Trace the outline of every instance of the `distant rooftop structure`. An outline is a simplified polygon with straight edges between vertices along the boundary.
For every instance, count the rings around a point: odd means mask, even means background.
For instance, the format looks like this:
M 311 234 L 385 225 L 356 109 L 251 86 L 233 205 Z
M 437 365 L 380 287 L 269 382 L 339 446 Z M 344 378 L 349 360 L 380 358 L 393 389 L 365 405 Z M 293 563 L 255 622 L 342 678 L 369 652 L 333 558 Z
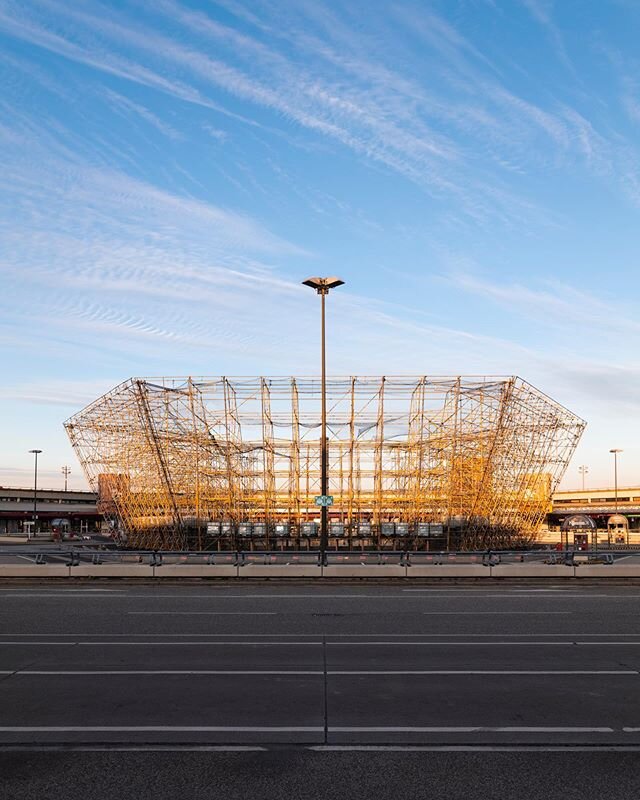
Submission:
M 38 529 L 47 532 L 55 520 L 66 519 L 70 530 L 82 530 L 99 527 L 101 517 L 97 508 L 97 494 L 92 491 L 58 490 L 37 488 L 37 505 Z M 0 535 L 24 532 L 33 524 L 34 488 L 0 486 Z
M 558 491 L 553 494 L 552 503 L 552 515 L 587 513 L 606 515 L 614 513 L 616 509 L 616 494 L 614 486 L 572 491 Z M 626 515 L 640 515 L 640 485 L 634 486 L 619 486 L 617 490 L 617 509 Z

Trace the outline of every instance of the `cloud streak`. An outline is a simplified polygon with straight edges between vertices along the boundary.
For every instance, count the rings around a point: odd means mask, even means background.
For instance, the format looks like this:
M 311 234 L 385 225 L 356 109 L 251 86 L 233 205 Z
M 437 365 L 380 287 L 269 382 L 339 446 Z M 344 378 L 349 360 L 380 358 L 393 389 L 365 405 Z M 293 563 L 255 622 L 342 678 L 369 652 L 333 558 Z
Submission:
M 421 56 L 426 66 L 433 67 L 458 95 L 453 102 L 438 89 L 386 63 L 389 53 L 374 33 L 356 32 L 321 4 L 299 5 L 294 13 L 288 7 L 285 27 L 277 22 L 283 11 L 276 6 L 247 13 L 254 25 L 254 32 L 242 31 L 169 0 L 152 4 L 143 24 L 132 25 L 126 14 L 108 13 L 97 3 L 82 3 L 55 7 L 60 16 L 59 30 L 44 22 L 45 10 L 54 8 L 49 2 L 36 1 L 29 13 L 6 1 L 0 7 L 0 27 L 10 34 L 74 61 L 260 126 L 250 109 L 258 107 L 273 114 L 270 124 L 293 123 L 353 151 L 365 161 L 402 175 L 436 197 L 454 197 L 471 219 L 479 220 L 496 214 L 508 217 L 525 207 L 513 178 L 532 157 L 532 143 L 542 136 L 555 147 L 556 162 L 582 152 L 587 169 L 593 162 L 593 140 L 601 150 L 606 147 L 602 134 L 565 102 L 552 102 L 547 109 L 509 88 L 500 70 L 483 53 L 448 22 L 431 11 L 403 9 L 397 19 L 428 45 Z M 528 0 L 529 9 L 543 25 L 551 25 L 550 13 L 541 3 Z M 189 33 L 189 42 L 164 32 L 168 21 Z M 169 128 L 148 109 L 138 112 L 151 123 Z M 420 69 L 417 53 L 407 50 L 405 61 Z M 244 109 L 231 108 L 230 99 L 246 104 Z M 491 159 L 493 174 L 488 172 L 482 156 Z M 279 40 L 290 44 L 286 50 L 273 46 Z M 233 3 L 235 13 L 242 15 L 242 6 Z

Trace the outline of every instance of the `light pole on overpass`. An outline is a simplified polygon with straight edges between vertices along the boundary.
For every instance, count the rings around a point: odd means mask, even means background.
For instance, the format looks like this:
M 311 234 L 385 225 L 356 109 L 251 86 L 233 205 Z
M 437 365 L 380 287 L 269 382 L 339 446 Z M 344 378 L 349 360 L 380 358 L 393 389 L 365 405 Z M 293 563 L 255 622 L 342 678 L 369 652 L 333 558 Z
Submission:
M 326 403 L 326 363 L 325 340 L 325 298 L 330 290 L 344 284 L 342 280 L 336 277 L 321 278 L 316 276 L 303 281 L 303 285 L 313 288 L 321 298 L 321 493 L 322 497 L 321 516 L 320 556 L 322 565 L 325 565 L 326 552 L 328 545 L 328 508 L 327 504 L 328 488 L 328 463 L 327 440 Z
M 615 508 L 615 513 L 618 514 L 618 480 L 617 457 L 618 453 L 624 452 L 622 449 L 615 448 L 608 451 L 614 455 L 614 486 Z
M 589 467 L 586 465 L 581 465 L 578 467 L 578 471 L 582 478 L 582 490 L 584 493 L 585 489 L 585 477 L 589 472 Z
M 34 483 L 33 506 L 33 532 L 35 537 L 37 531 L 37 482 L 38 460 L 38 455 L 43 451 L 39 449 L 33 449 L 28 452 L 34 454 Z
M 624 451 L 618 448 L 614 448 L 608 451 L 614 455 L 614 486 L 615 508 L 615 514 L 618 515 L 618 479 L 617 458 L 618 454 Z M 611 543 L 611 536 L 610 527 L 607 522 L 608 536 L 608 540 L 610 546 Z M 618 522 L 616 519 L 616 526 Z M 627 541 L 628 539 L 628 533 L 627 535 Z

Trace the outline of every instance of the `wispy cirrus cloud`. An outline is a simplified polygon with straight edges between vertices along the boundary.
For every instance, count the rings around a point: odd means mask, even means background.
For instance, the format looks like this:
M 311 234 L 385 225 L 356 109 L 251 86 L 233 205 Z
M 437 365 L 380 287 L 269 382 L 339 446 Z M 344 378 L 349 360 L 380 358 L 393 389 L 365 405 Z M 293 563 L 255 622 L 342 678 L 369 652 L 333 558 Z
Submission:
M 630 198 L 640 205 L 640 149 L 637 141 L 635 55 L 629 48 L 616 60 L 592 48 L 586 16 L 574 27 L 562 4 L 549 2 L 433 4 L 404 0 L 389 6 L 357 0 L 345 5 L 312 0 L 210 0 L 125 0 L 116 4 L 89 0 L 0 0 L 0 81 L 0 265 L 6 302 L 0 321 L 0 339 L 12 355 L 12 377 L 0 399 L 18 418 L 22 403 L 55 408 L 69 393 L 51 383 L 60 376 L 207 372 L 309 372 L 316 362 L 316 298 L 298 283 L 307 273 L 340 273 L 348 282 L 329 302 L 330 369 L 342 372 L 520 372 L 570 405 L 607 378 L 607 358 L 617 358 L 609 377 L 634 379 L 638 328 L 628 300 L 607 292 L 608 284 L 631 296 L 634 249 L 616 250 L 637 228 Z M 439 245 L 465 254 L 448 281 L 435 277 L 451 266 Z M 31 386 L 30 369 L 42 375 L 42 392 Z M 594 53 L 600 61 L 587 76 L 581 73 Z M 579 76 L 567 58 L 580 56 Z M 21 427 L 3 416 L 10 434 Z
M 0 25 L 9 33 L 91 67 L 254 123 L 250 111 L 239 114 L 225 102 L 224 94 L 269 112 L 356 152 L 365 161 L 402 175 L 437 197 L 453 197 L 470 217 L 478 221 L 494 215 L 517 218 L 531 201 L 523 201 L 513 180 L 531 162 L 537 137 L 546 137 L 555 149 L 554 161 L 575 159 L 574 143 L 599 138 L 592 124 L 561 102 L 543 107 L 509 88 L 499 68 L 447 21 L 433 12 L 409 6 L 398 13 L 398 23 L 419 35 L 427 50 L 406 53 L 407 66 L 421 59 L 459 95 L 452 101 L 438 86 L 416 81 L 412 72 L 386 65 L 392 46 L 382 44 L 375 32 L 356 31 L 327 6 L 306 4 L 287 9 L 286 25 L 277 24 L 282 15 L 279 7 L 259 7 L 243 15 L 254 25 L 254 33 L 242 31 L 170 0 L 151 4 L 145 25 L 132 25 L 124 14 L 108 13 L 101 4 L 84 2 L 57 8 L 65 25 L 43 25 L 44 10 L 53 10 L 51 2 L 37 0 L 28 13 L 5 0 Z M 538 0 L 528 0 L 533 14 L 549 24 L 549 12 Z M 189 33 L 189 43 L 166 32 L 167 20 Z M 232 12 L 242 17 L 243 6 L 235 3 Z M 592 163 L 584 145 L 582 149 L 587 167 Z M 287 50 L 274 45 L 279 41 L 288 41 Z

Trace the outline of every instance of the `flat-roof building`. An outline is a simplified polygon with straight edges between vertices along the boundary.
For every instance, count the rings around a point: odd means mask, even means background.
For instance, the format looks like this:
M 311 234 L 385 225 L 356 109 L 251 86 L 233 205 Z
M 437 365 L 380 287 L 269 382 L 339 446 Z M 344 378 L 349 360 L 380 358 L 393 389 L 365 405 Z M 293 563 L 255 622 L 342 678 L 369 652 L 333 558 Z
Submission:
M 595 537 L 593 544 L 619 544 L 640 545 L 640 486 L 622 486 L 617 489 L 610 487 L 593 488 L 584 490 L 555 492 L 552 498 L 552 508 L 547 517 L 548 531 L 541 532 L 541 540 L 548 543 L 560 541 L 563 528 L 572 527 L 569 522 L 572 517 L 585 516 L 593 521 L 595 533 L 589 535 L 591 540 Z
M 97 509 L 97 495 L 90 491 L 70 491 L 46 489 L 38 489 L 36 509 L 37 519 L 37 530 L 43 533 L 52 533 L 57 530 L 81 533 L 100 530 L 101 517 Z M 34 488 L 0 487 L 0 535 L 25 534 L 33 533 L 34 511 Z

